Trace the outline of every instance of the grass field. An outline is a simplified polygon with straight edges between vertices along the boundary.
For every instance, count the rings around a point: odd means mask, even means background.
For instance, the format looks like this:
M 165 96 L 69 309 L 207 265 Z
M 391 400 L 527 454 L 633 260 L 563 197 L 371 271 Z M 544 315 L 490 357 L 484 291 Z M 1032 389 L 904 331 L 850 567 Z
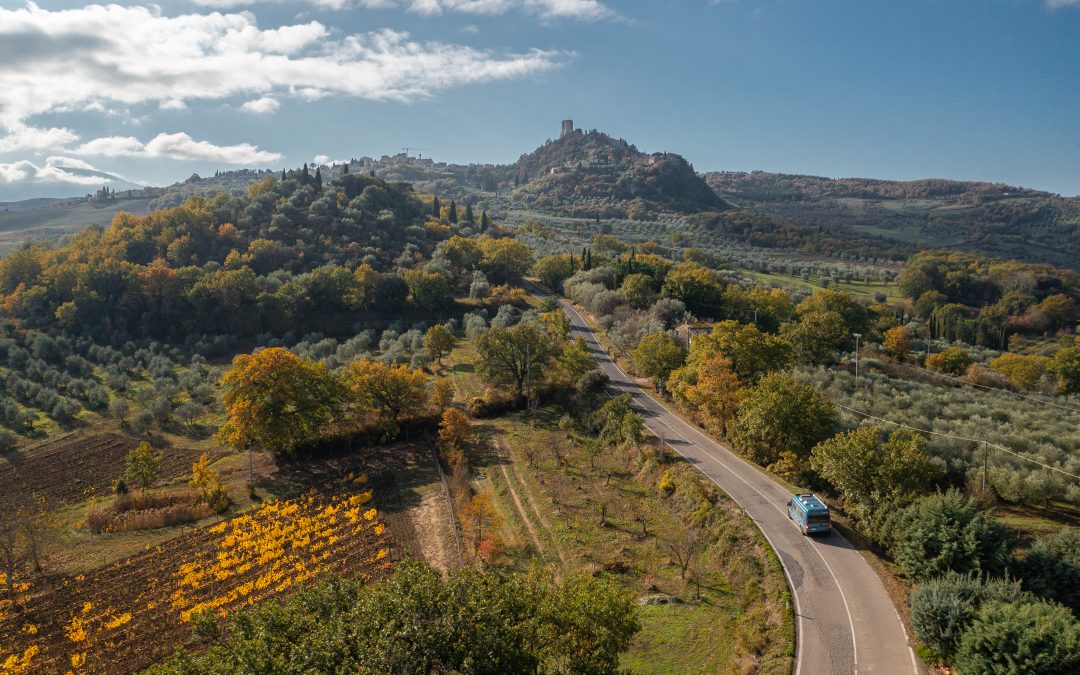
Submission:
M 491 495 L 502 520 L 500 535 L 503 546 L 493 563 L 521 571 L 539 563 L 559 573 L 608 574 L 642 602 L 642 630 L 621 664 L 634 673 L 718 672 L 788 673 L 792 667 L 793 631 L 789 595 L 779 564 L 750 520 L 716 487 L 700 478 L 690 465 L 650 443 L 639 450 L 588 452 L 588 436 L 583 429 L 568 436 L 559 430 L 560 408 L 545 407 L 531 420 L 523 412 L 475 422 L 476 437 L 470 463 L 475 471 L 471 491 Z M 710 514 L 715 541 L 703 549 L 684 579 L 670 547 L 684 535 L 698 508 Z M 472 344 L 462 340 L 452 354 L 448 371 L 453 373 L 460 401 L 482 396 L 488 387 L 472 372 Z M 661 489 L 661 482 L 677 487 Z

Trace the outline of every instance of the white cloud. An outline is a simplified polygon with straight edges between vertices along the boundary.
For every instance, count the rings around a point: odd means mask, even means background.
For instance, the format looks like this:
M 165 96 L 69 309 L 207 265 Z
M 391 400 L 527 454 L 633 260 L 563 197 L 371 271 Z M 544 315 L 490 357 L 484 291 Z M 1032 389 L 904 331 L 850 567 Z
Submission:
M 264 97 L 248 101 L 241 105 L 240 109 L 246 112 L 257 114 L 267 114 L 275 112 L 280 106 L 279 100 L 269 96 L 262 96 Z
M 80 159 L 62 156 L 51 156 L 46 159 L 46 167 L 72 168 L 76 169 L 97 170 L 94 166 L 87 162 Z
M 75 152 L 79 154 L 104 156 L 109 157 L 138 156 L 144 151 L 144 144 L 134 137 L 124 137 L 112 136 L 94 139 L 78 147 Z
M 281 154 L 259 150 L 256 146 L 246 143 L 227 146 L 221 146 L 205 141 L 197 141 L 185 132 L 159 134 L 145 144 L 133 137 L 105 137 L 92 140 L 73 150 L 76 154 L 114 157 L 168 158 L 169 159 L 246 165 L 272 163 L 283 159 Z
M 1047 0 L 1046 4 L 1049 8 L 1054 9 L 1065 7 L 1074 6 L 1080 7 L 1080 0 Z
M 318 154 L 313 158 L 312 163 L 318 166 L 326 164 L 330 162 L 330 156 L 323 154 Z
M 277 153 L 261 151 L 255 146 L 246 143 L 228 146 L 218 146 L 206 141 L 196 141 L 185 133 L 165 134 L 161 133 L 145 145 L 145 152 L 148 157 L 166 157 L 174 159 L 237 164 L 256 164 L 280 161 L 283 155 Z
M 599 0 L 304 0 L 317 8 L 331 10 L 342 10 L 358 6 L 370 9 L 386 9 L 403 7 L 412 12 L 424 15 L 433 16 L 449 12 L 477 15 L 501 15 L 517 9 L 547 20 L 557 19 L 595 20 L 618 17 L 617 13 Z M 229 9 L 265 3 L 281 3 L 287 0 L 191 0 L 197 5 Z
M 0 163 L 0 183 L 63 184 L 86 186 L 99 185 L 109 181 L 99 176 L 87 176 L 66 172 L 62 166 L 52 165 L 51 160 L 60 158 L 52 158 L 43 166 L 39 166 L 28 160 L 22 160 L 11 163 Z M 72 167 L 75 168 L 93 168 L 86 164 L 86 167 Z
M 63 147 L 78 140 L 79 136 L 67 128 L 44 128 L 30 127 L 18 121 L 8 126 L 8 134 L 0 136 L 0 153 L 24 151 L 29 150 L 45 150 Z
M 538 50 L 501 54 L 457 44 L 414 41 L 407 33 L 385 30 L 333 39 L 328 29 L 317 21 L 262 30 L 251 13 L 163 16 L 158 8 L 113 5 L 49 11 L 32 4 L 18 10 L 0 9 L 0 124 L 12 135 L 33 116 L 76 106 L 154 103 L 170 108 L 197 100 L 219 100 L 238 96 L 299 95 L 338 95 L 377 100 L 409 101 L 428 97 L 440 90 L 481 82 L 519 78 L 560 67 L 572 54 Z M 525 0 L 536 5 L 562 6 L 571 0 Z M 26 142 L 17 138 L 9 147 L 24 147 Z M 594 4 L 586 0 L 573 0 L 572 4 Z

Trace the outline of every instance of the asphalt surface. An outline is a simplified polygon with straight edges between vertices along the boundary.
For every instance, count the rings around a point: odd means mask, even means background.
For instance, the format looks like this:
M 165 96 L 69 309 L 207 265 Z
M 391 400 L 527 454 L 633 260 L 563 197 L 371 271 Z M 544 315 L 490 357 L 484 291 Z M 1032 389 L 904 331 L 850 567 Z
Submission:
M 795 673 L 808 675 L 854 673 L 922 674 L 928 672 L 910 647 L 906 631 L 879 577 L 855 548 L 838 533 L 812 538 L 804 536 L 788 517 L 785 505 L 792 494 L 771 476 L 742 459 L 655 400 L 622 371 L 601 346 L 585 319 L 567 302 L 559 300 L 572 323 L 574 333 L 583 337 L 602 371 L 611 378 L 610 392 L 630 394 L 650 430 L 729 494 L 757 524 L 781 560 L 793 597 L 797 640 Z

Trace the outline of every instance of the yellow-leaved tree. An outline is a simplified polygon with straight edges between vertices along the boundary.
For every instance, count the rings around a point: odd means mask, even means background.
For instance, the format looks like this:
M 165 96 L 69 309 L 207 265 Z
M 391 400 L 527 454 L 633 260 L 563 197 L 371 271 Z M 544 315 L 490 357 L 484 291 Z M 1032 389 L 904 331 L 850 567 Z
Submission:
M 343 400 L 343 392 L 340 383 L 322 364 L 300 358 L 283 348 L 269 348 L 250 354 L 238 355 L 222 379 L 223 397 L 227 419 L 219 433 L 222 440 L 235 448 L 246 449 L 258 444 L 277 455 L 291 455 L 299 444 L 318 435 L 324 426 L 333 420 Z
M 398 420 L 404 415 L 414 415 L 422 411 L 428 403 L 428 377 L 420 370 L 410 368 L 404 365 L 390 366 L 383 363 L 367 360 L 358 360 L 350 364 L 345 377 L 356 408 L 366 412 L 375 412 L 396 427 Z

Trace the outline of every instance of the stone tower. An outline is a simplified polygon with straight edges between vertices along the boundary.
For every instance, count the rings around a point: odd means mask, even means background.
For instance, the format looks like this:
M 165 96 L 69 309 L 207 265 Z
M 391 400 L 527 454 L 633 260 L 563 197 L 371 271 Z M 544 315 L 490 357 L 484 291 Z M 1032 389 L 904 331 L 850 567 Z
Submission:
M 560 137 L 563 138 L 573 134 L 574 132 L 574 124 L 573 120 L 563 120 L 561 124 L 561 133 Z

